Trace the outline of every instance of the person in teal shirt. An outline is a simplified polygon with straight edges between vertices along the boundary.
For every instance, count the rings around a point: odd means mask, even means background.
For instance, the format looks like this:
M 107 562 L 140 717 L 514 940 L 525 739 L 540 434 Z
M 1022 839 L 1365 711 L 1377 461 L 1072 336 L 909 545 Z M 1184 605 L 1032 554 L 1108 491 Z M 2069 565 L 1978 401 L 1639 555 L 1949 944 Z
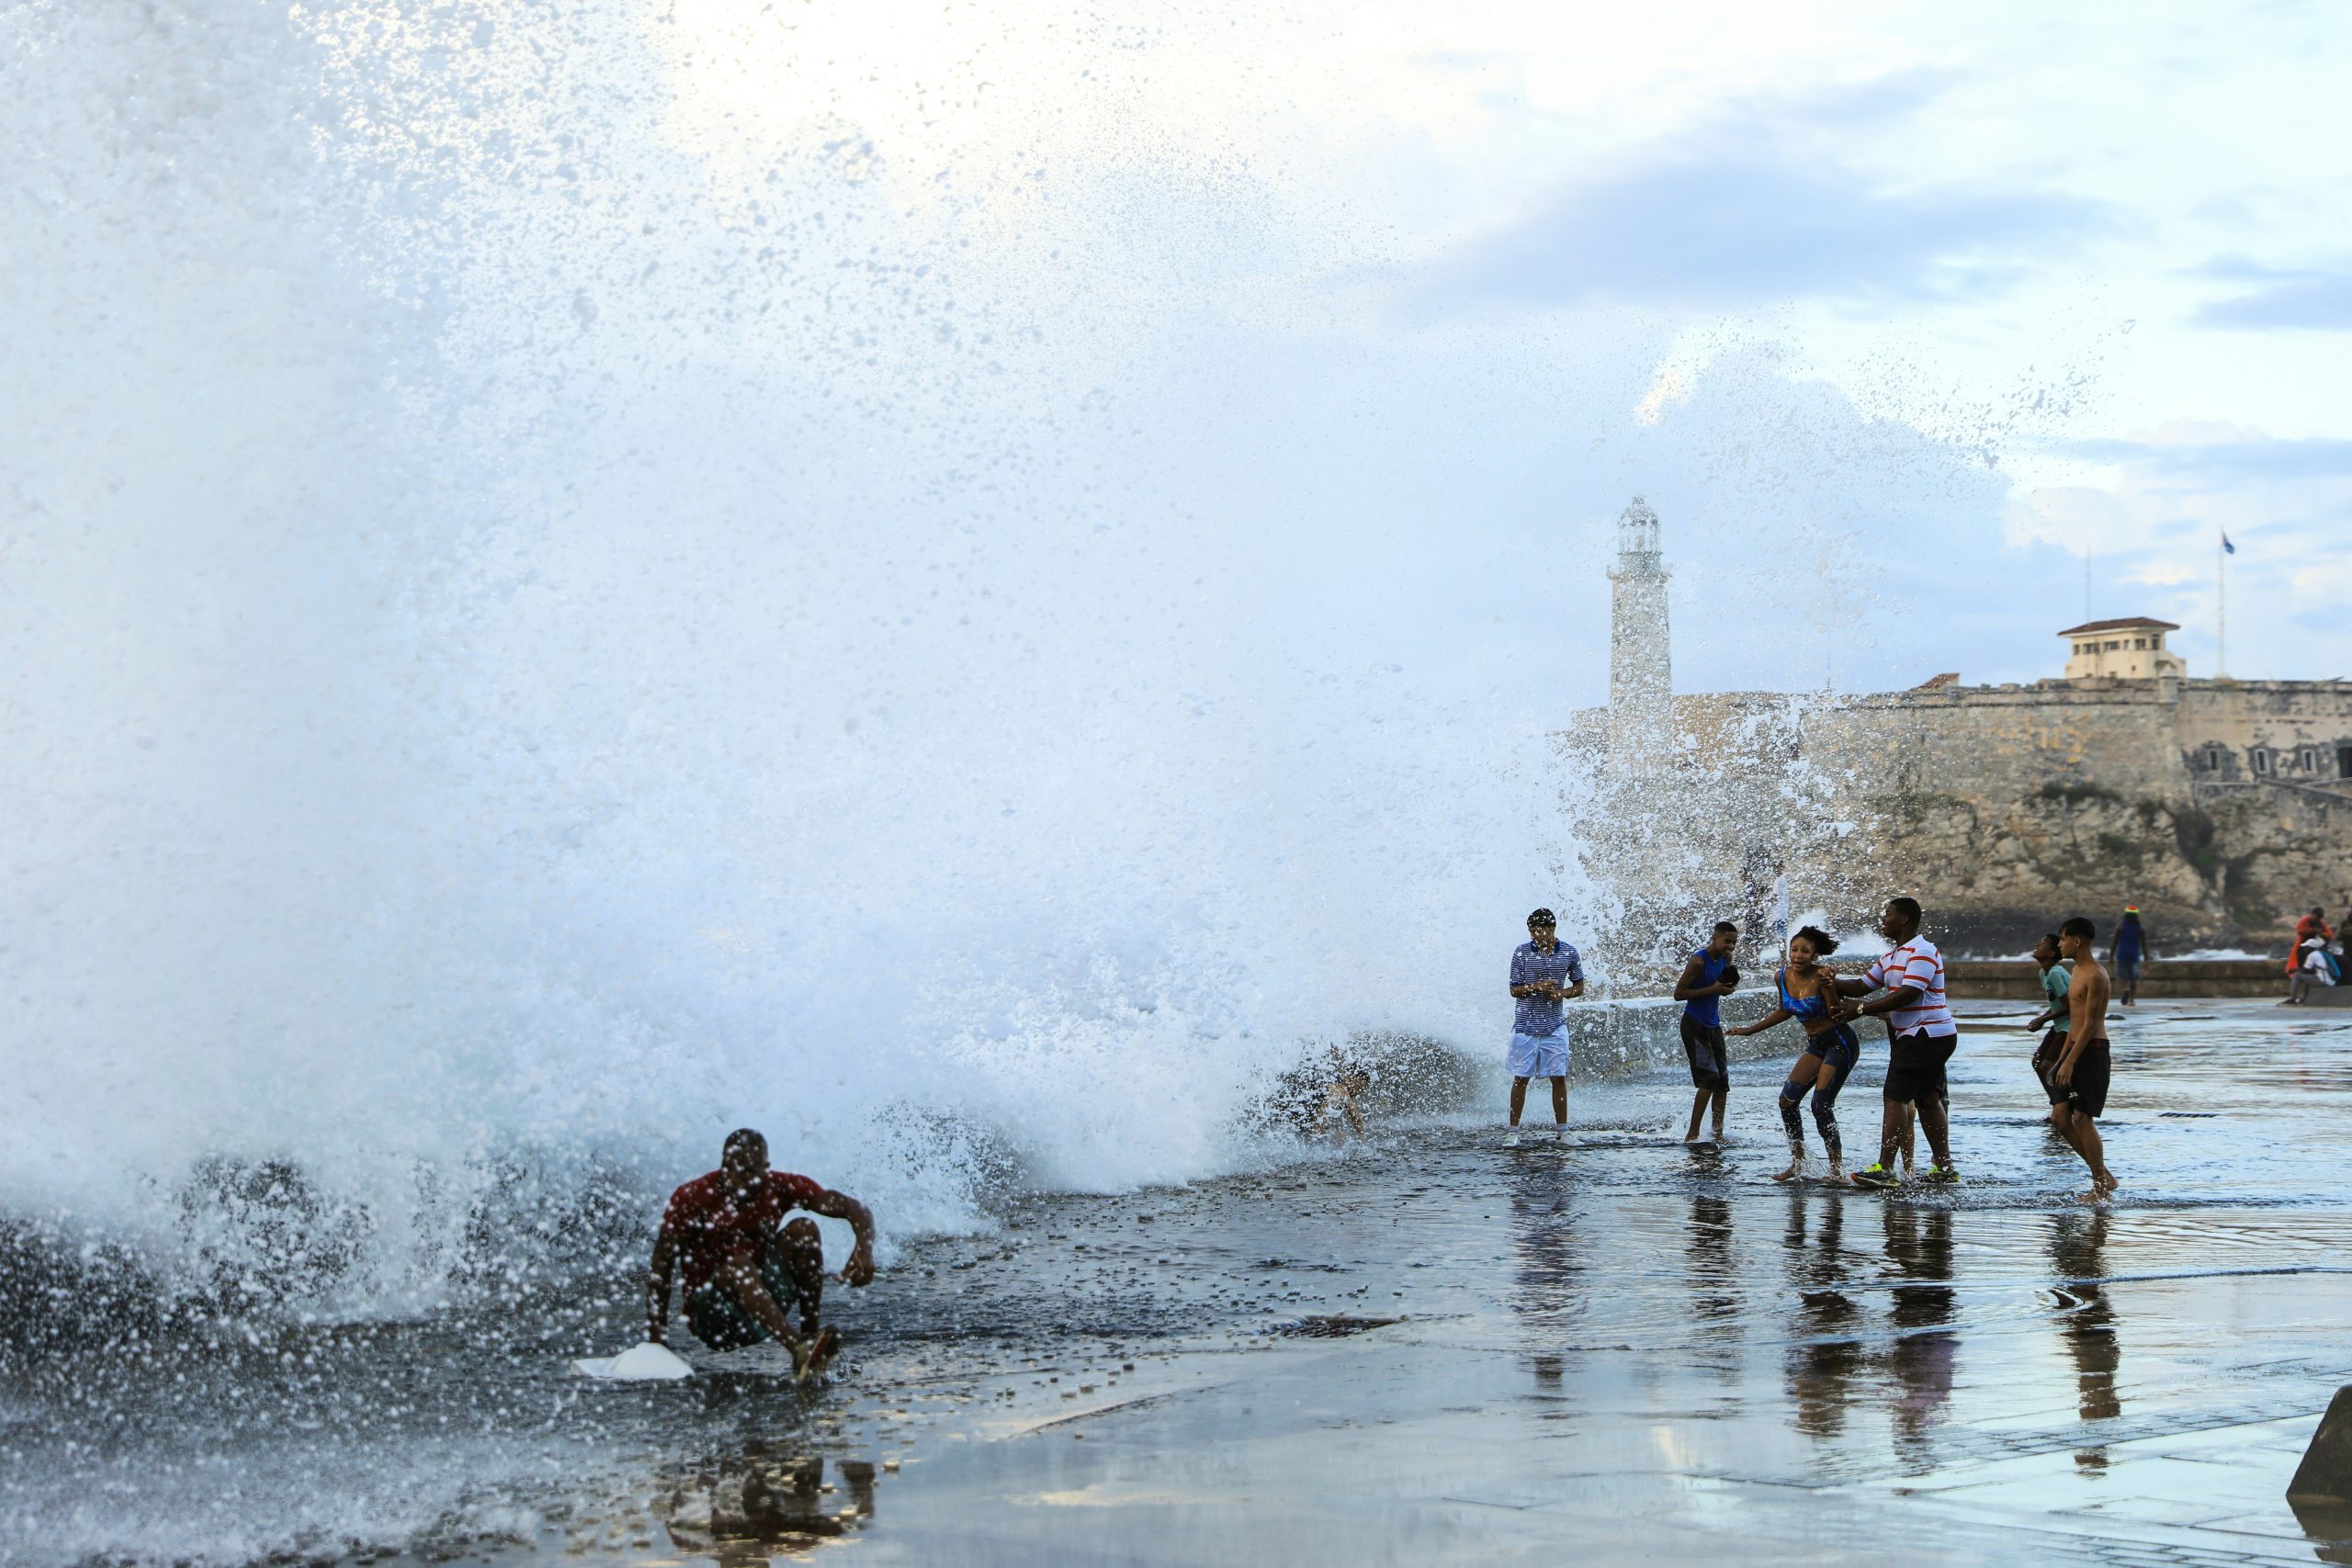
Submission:
M 2043 934 L 2035 946 L 2032 956 L 2041 967 L 2040 982 L 2045 996 L 2045 1009 L 2024 1026 L 2028 1032 L 2042 1029 L 2046 1023 L 2056 1021 L 2032 1055 L 2032 1067 L 2046 1092 L 2050 1088 L 2050 1072 L 2064 1054 L 2069 1033 L 2071 967 L 2063 961 L 2056 934 Z

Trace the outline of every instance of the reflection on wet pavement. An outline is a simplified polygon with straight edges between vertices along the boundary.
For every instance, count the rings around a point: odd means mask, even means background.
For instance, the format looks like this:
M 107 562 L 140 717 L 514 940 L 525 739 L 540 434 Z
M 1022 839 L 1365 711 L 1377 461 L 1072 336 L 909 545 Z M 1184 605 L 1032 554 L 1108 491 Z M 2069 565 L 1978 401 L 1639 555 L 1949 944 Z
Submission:
M 2342 1325 L 2352 1314 L 2352 1200 L 2336 1142 L 2352 1098 L 2352 1035 L 2208 1002 L 2176 1022 L 2150 1005 L 2120 1025 L 2109 1149 L 2126 1192 L 2110 1209 L 2073 1204 L 2081 1169 L 2039 1114 L 2023 1032 L 1971 1031 L 1953 1066 L 1956 1152 L 1967 1186 L 1888 1194 L 1774 1183 L 1779 1059 L 1735 1063 L 1732 1147 L 1693 1154 L 1672 1134 L 1688 1093 L 1674 1075 L 1578 1089 L 1573 1137 L 1507 1150 L 1486 1124 L 1376 1125 L 1371 1140 L 1216 1184 L 1123 1196 L 1031 1198 L 1005 1210 L 997 1234 L 914 1245 L 883 1280 L 837 1308 L 851 1346 L 829 1387 L 796 1390 L 771 1351 L 699 1357 L 705 1374 L 685 1385 L 592 1388 L 560 1374 L 563 1357 L 610 1348 L 631 1330 L 628 1296 L 522 1331 L 460 1320 L 354 1337 L 320 1328 L 242 1355 L 237 1377 L 325 1364 L 382 1402 L 371 1444 L 339 1447 L 336 1428 L 243 1430 L 215 1470 L 187 1412 L 232 1412 L 232 1386 L 178 1404 L 132 1376 L 82 1398 L 103 1456 L 36 1450 L 21 1416 L 3 1435 L 25 1506 L 62 1510 L 69 1484 L 96 1498 L 281 1467 L 327 1490 L 401 1467 L 504 1465 L 410 1537 L 409 1555 L 556 1553 L 586 1562 L 775 1560 L 814 1552 L 879 1563 L 1453 1562 L 1574 1554 L 1580 1562 L 1732 1558 L 1744 1563 L 2346 1562 L 2338 1519 L 2287 1506 L 2284 1483 L 2346 1367 Z M 338 1555 L 329 1526 L 310 1556 Z
M 1881 1216 L 1886 1231 L 1886 1254 L 1902 1270 L 1905 1282 L 1895 1287 L 1889 1318 L 1895 1333 L 1887 1352 L 1888 1369 L 1899 1391 L 1893 1406 L 1895 1444 L 1906 1470 L 1925 1471 L 1933 1465 L 1934 1452 L 1928 1440 L 1952 1392 L 1958 1341 L 1949 1328 L 1956 1314 L 1953 1292 L 1936 1283 L 1952 1279 L 1951 1213 L 1944 1208 L 1923 1210 L 1905 1204 L 1882 1204 Z
M 2051 1222 L 2051 1253 L 2054 1278 L 2067 1283 L 2053 1287 L 2052 1293 L 2062 1309 L 2056 1320 L 2064 1342 L 2077 1371 L 2079 1416 L 2086 1425 L 2111 1420 L 2122 1413 L 2118 1382 L 2120 1356 L 2113 1307 L 2103 1287 L 2094 1282 L 2106 1273 L 2104 1256 L 2110 1216 L 2097 1211 L 2088 1213 L 2055 1215 Z M 2105 1447 L 2093 1443 L 2076 1450 L 2075 1463 L 2086 1470 L 2103 1469 L 2109 1461 Z
M 1584 1562 L 1736 1557 L 1741 1562 L 2036 1562 L 2123 1563 L 2338 1560 L 2283 1501 L 2284 1480 L 2342 1371 L 2338 1325 L 2352 1303 L 2352 1190 L 2335 1180 L 2329 1122 L 2352 1097 L 2352 1072 L 2308 1070 L 2293 1111 L 2216 1083 L 2275 1038 L 2270 1017 L 2244 1009 L 2226 1041 L 2208 1003 L 2173 1043 L 2158 1009 L 2130 1020 L 2133 1097 L 2118 1096 L 2109 1143 L 2130 1195 L 2109 1210 L 2074 1205 L 2080 1168 L 2046 1130 L 2023 1059 L 2030 1041 L 1973 1032 L 1953 1074 L 1964 1189 L 1886 1195 L 1763 1181 L 1776 1150 L 1766 1139 L 1703 1158 L 1673 1145 L 1668 1093 L 1645 1124 L 1634 1088 L 1581 1090 L 1578 1134 L 1566 1145 L 1502 1150 L 1481 1130 L 1432 1128 L 1382 1135 L 1376 1154 L 1216 1187 L 1215 1239 L 1184 1252 L 1198 1271 L 1237 1234 L 1295 1224 L 1290 1255 L 1331 1264 L 1320 1301 L 1388 1292 L 1404 1320 L 1302 1359 L 1237 1335 L 1197 1335 L 1169 1367 L 1166 1396 L 1090 1421 L 1084 1445 L 1027 1450 L 1031 1438 L 936 1457 L 865 1554 L 891 1562 L 958 1549 L 969 1562 L 1478 1561 L 1571 1551 Z M 1059 1505 L 970 1525 L 1044 1469 Z M 1734 1110 L 1770 1115 L 1767 1064 Z M 2165 1117 L 2183 1099 L 2212 1117 Z
M 2290 1505 L 2298 1524 L 2313 1543 L 2318 1561 L 2332 1563 L 2352 1563 L 2352 1504 L 2330 1499 L 2291 1498 Z
M 826 1460 L 809 1453 L 770 1455 L 753 1450 L 675 1474 L 661 1493 L 654 1508 L 673 1545 L 684 1553 L 710 1556 L 729 1566 L 803 1554 L 846 1535 L 875 1517 L 876 1466 L 869 1461 L 835 1461 L 839 1486 L 826 1481 Z

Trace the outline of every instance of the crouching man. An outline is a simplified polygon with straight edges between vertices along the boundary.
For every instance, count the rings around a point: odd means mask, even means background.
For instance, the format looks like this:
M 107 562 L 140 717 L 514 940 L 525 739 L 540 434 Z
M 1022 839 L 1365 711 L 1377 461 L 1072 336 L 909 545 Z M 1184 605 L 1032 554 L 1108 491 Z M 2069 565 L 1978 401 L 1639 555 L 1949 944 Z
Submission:
M 855 1244 L 839 1277 L 846 1284 L 863 1287 L 873 1279 L 873 1218 L 863 1203 L 805 1177 L 769 1169 L 767 1140 L 757 1131 L 743 1129 L 728 1134 L 719 1169 L 678 1187 L 667 1204 L 653 1250 L 647 1292 L 648 1339 L 660 1344 L 667 1327 L 673 1275 L 683 1261 L 685 1318 L 695 1337 L 713 1349 L 731 1349 L 773 1337 L 790 1351 L 797 1372 L 806 1372 L 829 1359 L 840 1340 L 818 1322 L 825 1273 L 820 1230 L 808 1218 L 785 1219 L 795 1209 L 849 1222 Z M 786 1314 L 796 1303 L 801 1318 L 796 1334 Z

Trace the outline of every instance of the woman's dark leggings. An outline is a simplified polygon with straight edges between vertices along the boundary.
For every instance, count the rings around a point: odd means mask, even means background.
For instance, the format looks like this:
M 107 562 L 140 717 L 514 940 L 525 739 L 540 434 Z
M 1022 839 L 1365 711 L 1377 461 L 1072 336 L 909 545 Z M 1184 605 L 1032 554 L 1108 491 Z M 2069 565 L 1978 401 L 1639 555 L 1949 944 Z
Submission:
M 1842 1147 L 1834 1110 L 1836 1100 L 1859 1059 L 1859 1043 L 1850 1027 L 1843 1024 L 1808 1040 L 1806 1054 L 1830 1065 L 1834 1074 L 1826 1089 L 1818 1085 L 1818 1068 L 1805 1069 L 1801 1066 L 1786 1081 L 1778 1105 L 1793 1154 L 1803 1156 L 1804 1144 L 1798 1105 L 1811 1089 L 1811 1110 L 1828 1157 L 1834 1162 L 1842 1161 Z

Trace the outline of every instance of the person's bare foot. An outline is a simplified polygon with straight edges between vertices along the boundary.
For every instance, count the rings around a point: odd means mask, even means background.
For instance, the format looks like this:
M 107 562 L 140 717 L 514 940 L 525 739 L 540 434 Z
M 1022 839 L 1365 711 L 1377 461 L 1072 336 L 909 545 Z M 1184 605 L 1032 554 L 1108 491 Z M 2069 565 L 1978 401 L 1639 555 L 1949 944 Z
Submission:
M 2120 1180 L 2110 1173 L 2095 1178 L 2093 1190 L 2102 1198 L 2111 1197 L 2120 1187 Z
M 1785 1168 L 1771 1175 L 1770 1179 L 1779 1182 L 1786 1182 L 1796 1179 L 1803 1174 L 1804 1163 L 1801 1159 L 1795 1159 Z
M 841 1346 L 840 1335 L 828 1326 L 805 1339 L 794 1348 L 795 1382 L 805 1382 L 824 1372 Z
M 1833 1160 L 1829 1166 L 1826 1179 L 1828 1183 L 1836 1185 L 1850 1185 L 1850 1179 L 1844 1171 L 1840 1163 Z

